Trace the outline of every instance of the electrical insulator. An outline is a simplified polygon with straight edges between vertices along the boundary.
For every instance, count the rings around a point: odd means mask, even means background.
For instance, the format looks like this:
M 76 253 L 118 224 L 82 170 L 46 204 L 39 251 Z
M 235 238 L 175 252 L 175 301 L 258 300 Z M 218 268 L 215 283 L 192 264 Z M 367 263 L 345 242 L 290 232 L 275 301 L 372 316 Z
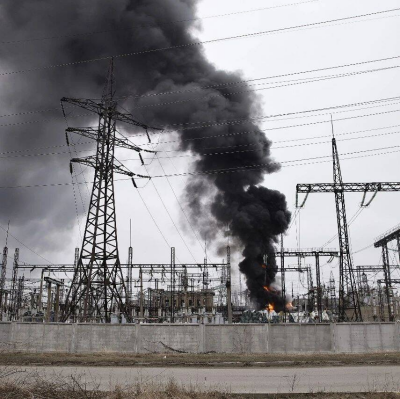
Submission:
M 133 184 L 135 188 L 138 188 L 135 181 L 133 177 L 131 179 Z
M 73 173 L 73 167 L 71 161 L 70 163 L 70 170 L 71 176 Z

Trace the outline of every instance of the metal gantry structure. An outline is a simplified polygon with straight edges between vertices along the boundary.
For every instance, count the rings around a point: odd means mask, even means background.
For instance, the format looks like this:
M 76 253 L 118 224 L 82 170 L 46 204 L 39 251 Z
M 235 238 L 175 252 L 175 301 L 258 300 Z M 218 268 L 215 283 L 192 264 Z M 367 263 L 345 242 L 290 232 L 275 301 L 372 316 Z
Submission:
M 333 258 L 339 256 L 339 251 L 332 249 L 315 248 L 307 249 L 284 249 L 281 242 L 281 251 L 277 251 L 275 254 L 276 257 L 280 257 L 281 261 L 281 273 L 282 289 L 282 293 L 286 292 L 285 281 L 285 272 L 289 270 L 289 268 L 285 268 L 285 261 L 284 261 L 286 257 L 296 257 L 300 259 L 311 257 L 315 258 L 316 273 L 317 293 L 317 308 L 319 316 L 321 318 L 322 310 L 322 290 L 320 268 L 320 257 L 328 257 L 330 258 L 328 262 L 333 260 Z M 300 266 L 299 268 L 293 268 L 296 270 L 301 270 Z M 308 276 L 311 277 L 311 270 Z M 286 299 L 286 296 L 282 298 Z
M 389 255 L 389 251 L 388 244 L 392 241 L 396 241 L 398 251 L 398 255 L 400 259 L 400 226 L 396 226 L 395 228 L 378 237 L 375 241 L 374 246 L 376 248 L 381 248 L 382 252 L 382 257 L 384 277 L 385 290 L 387 301 L 389 321 L 393 321 L 394 319 L 392 297 L 393 296 L 392 287 L 393 281 L 391 275 L 391 269 Z
M 351 310 L 353 314 L 350 318 L 356 321 L 362 321 L 361 308 L 356 285 L 353 263 L 350 248 L 349 238 L 344 192 L 363 192 L 363 197 L 361 206 L 365 207 L 370 205 L 378 192 L 396 192 L 400 191 L 400 183 L 396 182 L 362 183 L 343 183 L 338 150 L 336 140 L 333 136 L 332 141 L 333 173 L 333 183 L 296 184 L 296 207 L 300 208 L 304 206 L 308 196 L 311 193 L 335 193 L 335 198 L 340 257 L 339 270 L 339 321 L 345 321 L 349 319 L 347 312 Z M 303 201 L 299 205 L 299 194 L 305 194 Z M 367 193 L 372 193 L 372 197 L 366 202 Z
M 163 310 L 171 323 L 176 321 L 176 307 L 182 310 L 182 306 L 177 302 L 183 291 L 187 300 L 188 288 L 188 280 L 195 278 L 203 281 L 203 288 L 196 292 L 202 293 L 209 292 L 208 285 L 210 281 L 217 281 L 225 286 L 225 294 L 226 304 L 224 311 L 228 322 L 232 322 L 231 292 L 228 288 L 228 276 L 230 276 L 230 247 L 227 246 L 227 262 L 217 263 L 209 263 L 205 257 L 204 263 L 175 263 L 175 247 L 171 248 L 170 263 L 153 263 L 141 264 L 132 262 L 132 247 L 129 247 L 128 256 L 128 263 L 119 265 L 126 279 L 125 284 L 128 295 L 124 304 L 127 314 L 127 321 L 142 321 L 146 320 L 145 310 L 149 311 L 148 302 L 145 307 L 145 293 L 144 286 L 146 282 L 148 294 L 152 289 L 148 285 L 152 280 L 155 284 L 155 291 L 162 291 L 169 305 Z M 79 249 L 75 249 L 75 264 L 45 265 L 33 265 L 25 264 L 17 266 L 16 270 L 32 272 L 41 271 L 41 278 L 36 280 L 39 284 L 37 295 L 37 310 L 45 321 L 57 321 L 63 318 L 58 317 L 60 310 L 63 314 L 68 303 L 61 300 L 61 293 L 63 289 L 73 283 L 68 277 L 68 273 L 76 272 Z M 209 270 L 214 270 L 226 276 L 222 278 L 209 278 Z M 133 301 L 133 286 L 139 288 L 137 294 L 137 301 Z M 168 282 L 167 290 L 159 288 L 159 284 Z M 72 320 L 77 321 L 81 320 L 80 314 L 75 314 Z M 65 278 L 54 278 L 49 275 L 65 276 Z M 47 304 L 43 299 L 46 295 L 45 284 L 47 288 Z M 52 293 L 52 287 L 57 289 Z
M 65 104 L 76 106 L 98 115 L 98 126 L 85 128 L 67 128 L 66 132 L 67 144 L 69 144 L 68 134 L 73 133 L 95 141 L 97 146 L 96 154 L 81 158 L 71 158 L 71 173 L 73 163 L 81 164 L 92 167 L 95 171 L 94 180 L 81 250 L 71 286 L 68 292 L 63 318 L 64 322 L 78 313 L 81 321 L 96 320 L 109 323 L 114 308 L 128 318 L 129 314 L 125 305 L 127 294 L 124 278 L 120 264 L 117 235 L 114 184 L 114 173 L 129 176 L 136 187 L 135 176 L 148 177 L 137 175 L 129 170 L 115 158 L 115 148 L 119 147 L 137 152 L 142 160 L 140 153 L 142 149 L 131 142 L 126 138 L 119 138 L 116 134 L 116 127 L 117 121 L 139 128 L 147 132 L 148 126 L 138 122 L 130 114 L 118 112 L 114 96 L 113 60 L 111 61 L 106 82 L 100 102 L 89 99 L 62 98 L 61 103 L 64 109 Z

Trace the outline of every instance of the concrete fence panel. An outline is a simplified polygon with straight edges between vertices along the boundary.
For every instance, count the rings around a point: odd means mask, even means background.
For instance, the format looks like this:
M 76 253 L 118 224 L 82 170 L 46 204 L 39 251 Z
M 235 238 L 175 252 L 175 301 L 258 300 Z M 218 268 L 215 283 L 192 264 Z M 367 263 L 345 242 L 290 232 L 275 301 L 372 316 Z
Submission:
M 1 349 L 9 349 L 10 344 L 11 344 L 10 340 L 11 332 L 11 323 L 7 322 L 0 322 L 0 344 Z
M 268 349 L 268 324 L 246 324 L 224 325 L 213 325 L 209 324 L 205 326 L 205 352 L 228 353 L 267 353 Z
M 332 352 L 332 342 L 330 325 L 322 324 L 271 324 L 270 328 L 269 343 L 270 353 L 287 353 Z
M 107 352 L 134 353 L 136 345 L 135 325 L 96 324 L 91 324 L 78 324 L 74 325 L 75 330 L 74 345 L 73 351 L 78 353 L 91 352 Z
M 0 322 L 0 339 L 4 349 L 33 352 L 62 352 L 77 353 L 100 352 L 127 353 L 285 353 L 358 353 L 400 351 L 400 323 L 350 323 L 328 324 L 235 324 L 231 325 L 195 324 L 107 324 L 84 324 Z
M 205 326 L 194 324 L 141 324 L 135 326 L 138 330 L 138 342 L 137 353 L 166 353 L 168 352 L 195 353 L 203 352 L 202 345 L 201 329 Z

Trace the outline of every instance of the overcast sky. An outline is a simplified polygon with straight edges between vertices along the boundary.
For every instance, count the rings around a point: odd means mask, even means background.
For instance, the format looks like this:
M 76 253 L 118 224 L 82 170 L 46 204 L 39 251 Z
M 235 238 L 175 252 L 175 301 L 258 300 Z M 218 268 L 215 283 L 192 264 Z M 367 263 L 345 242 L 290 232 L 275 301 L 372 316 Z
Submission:
M 349 21 L 208 44 L 204 45 L 204 51 L 208 59 L 219 69 L 239 72 L 245 80 L 263 78 L 322 68 L 399 56 L 399 25 L 400 11 Z M 286 81 L 301 78 L 320 77 L 400 65 L 400 58 L 392 60 L 306 74 L 255 81 L 254 89 L 258 89 L 259 105 L 253 116 L 277 115 L 389 98 L 399 96 L 398 82 L 400 77 L 400 68 L 380 71 L 302 84 Z M 198 29 L 193 31 L 193 35 L 202 41 L 318 22 L 397 8 L 400 3 L 395 0 L 324 0 L 211 18 L 207 17 L 287 4 L 289 1 L 252 0 L 247 2 L 236 0 L 201 0 L 198 7 Z M 399 112 L 382 112 L 400 110 L 398 100 L 379 107 L 363 106 L 332 110 L 339 154 L 383 148 L 383 150 L 347 155 L 350 157 L 388 152 L 393 152 L 382 155 L 344 160 L 346 155 L 342 155 L 342 173 L 344 182 L 399 181 L 399 166 L 400 134 Z M 330 112 L 325 111 L 292 117 L 273 118 L 260 122 L 267 136 L 273 141 L 272 156 L 279 162 L 331 155 L 331 123 L 314 123 L 329 120 Z M 116 190 L 119 244 L 122 263 L 126 261 L 129 242 L 129 220 L 132 219 L 132 242 L 135 263 L 169 262 L 169 249 L 136 192 L 129 182 L 116 182 Z M 332 193 L 309 195 L 306 205 L 285 237 L 285 248 L 321 247 L 337 233 L 334 197 Z M 14 230 L 15 236 L 53 263 L 72 263 L 75 247 L 82 244 L 73 201 L 72 187 L 45 187 L 47 197 L 59 189 L 71 199 L 69 208 L 64 210 L 66 218 L 74 222 L 58 228 L 63 241 L 62 247 L 52 245 L 56 237 L 49 237 L 35 221 L 33 234 L 41 240 L 30 240 L 21 228 Z M 352 251 L 357 251 L 373 244 L 374 238 L 400 223 L 400 212 L 398 208 L 400 193 L 379 193 L 370 206 L 362 211 L 350 227 Z M 297 183 L 332 182 L 332 163 L 329 158 L 318 160 L 323 162 L 289 167 L 284 162 L 280 171 L 265 177 L 264 186 L 284 192 L 294 216 L 295 188 Z M 179 198 L 186 181 L 186 177 L 170 177 L 169 182 L 164 179 L 154 179 L 155 185 L 196 260 L 201 261 L 204 257 L 204 252 L 194 237 L 171 190 L 170 183 Z M 140 192 L 163 233 L 175 247 L 180 261 L 189 263 L 193 260 L 162 205 L 153 185 L 148 183 Z M 179 153 L 172 163 L 168 158 L 162 161 L 166 173 L 186 172 L 192 168 L 190 154 Z M 353 255 L 356 265 L 381 263 L 380 251 L 372 247 Z M 348 221 L 359 211 L 362 193 L 346 194 L 346 204 Z M 34 263 L 45 262 L 10 238 L 9 245 L 11 252 L 18 245 L 21 249 L 21 260 Z M 208 243 L 208 252 L 213 261 L 222 260 L 215 250 L 227 244 L 221 234 L 221 241 Z M 19 189 L 15 196 L 29 196 L 32 202 L 38 201 L 38 189 Z M 322 267 L 323 281 L 327 281 L 331 270 L 337 275 L 338 267 L 336 261 Z M 24 208 L 26 232 L 32 230 L 34 215 Z M 59 172 L 59 182 L 70 182 L 67 158 L 64 170 Z M 288 277 L 288 291 L 293 280 L 295 291 L 301 288 L 301 281 L 294 275 Z M 154 162 L 147 167 L 151 175 L 163 174 L 158 165 Z M 30 78 L 39 79 L 46 85 L 48 75 L 43 71 Z M 174 150 L 173 144 L 159 144 L 158 150 Z M 81 186 L 82 196 L 87 208 L 88 195 L 86 187 Z M 234 273 L 240 256 L 240 249 L 234 251 Z M 117 154 L 121 160 L 131 158 L 129 152 L 122 151 Z M 64 134 L 61 128 L 53 133 L 63 142 Z M 382 114 L 343 120 L 337 120 L 372 113 Z M 35 94 L 21 92 L 20 96 L 29 96 L 35 102 Z M 327 247 L 338 248 L 337 237 Z M 33 32 L 18 32 L 19 36 L 29 37 Z M 83 233 L 84 217 L 80 217 L 80 229 Z M 396 252 L 391 252 L 393 262 L 397 262 Z M 137 168 L 138 173 L 147 173 L 141 168 Z M 309 259 L 305 262 L 313 265 L 313 260 Z M 308 126 L 286 127 L 301 124 Z M 287 263 L 296 264 L 296 259 Z

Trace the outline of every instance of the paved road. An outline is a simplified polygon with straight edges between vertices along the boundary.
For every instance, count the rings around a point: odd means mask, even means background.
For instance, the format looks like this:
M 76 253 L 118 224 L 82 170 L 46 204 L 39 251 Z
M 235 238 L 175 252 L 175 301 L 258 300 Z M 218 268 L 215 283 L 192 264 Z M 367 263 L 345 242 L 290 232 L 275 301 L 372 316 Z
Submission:
M 142 368 L 120 367 L 49 367 L 20 367 L 27 372 L 36 372 L 43 377 L 51 379 L 62 376 L 67 377 L 72 375 L 79 376 L 88 383 L 89 387 L 99 385 L 99 389 L 106 390 L 111 389 L 117 385 L 124 387 L 140 382 L 153 382 L 157 384 L 164 384 L 174 379 L 177 383 L 185 385 L 195 385 L 203 390 L 218 389 L 225 390 L 235 393 L 301 393 L 322 391 L 333 392 L 364 392 L 373 390 L 388 391 L 400 391 L 400 366 L 364 366 L 346 367 L 292 368 L 202 368 L 198 369 L 190 368 Z

